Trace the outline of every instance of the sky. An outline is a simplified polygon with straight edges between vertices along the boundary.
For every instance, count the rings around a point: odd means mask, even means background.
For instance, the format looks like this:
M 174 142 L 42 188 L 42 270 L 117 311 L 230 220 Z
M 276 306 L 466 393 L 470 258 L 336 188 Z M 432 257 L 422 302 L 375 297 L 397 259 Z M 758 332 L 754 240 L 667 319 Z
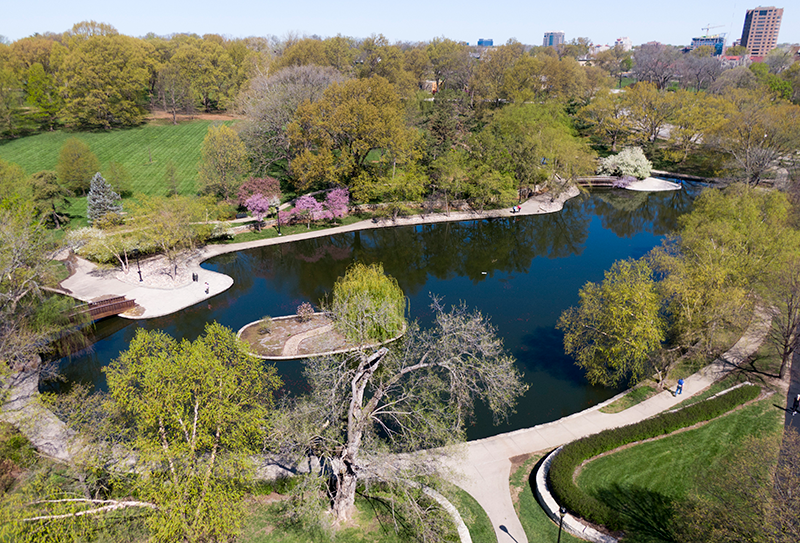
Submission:
M 496 46 L 513 38 L 525 44 L 541 45 L 544 31 L 564 31 L 567 40 L 586 36 L 595 44 L 612 44 L 618 37 L 629 37 L 634 45 L 654 41 L 676 45 L 688 45 L 693 37 L 703 35 L 707 25 L 714 27 L 708 33 L 728 32 L 728 45 L 741 36 L 745 12 L 758 5 L 707 0 L 608 0 L 604 2 L 584 0 L 499 0 L 476 2 L 449 0 L 406 0 L 390 2 L 369 2 L 365 0 L 299 0 L 263 2 L 240 0 L 143 0 L 129 3 L 104 0 L 38 0 L 31 4 L 21 1 L 6 0 L 0 12 L 0 34 L 12 41 L 37 33 L 63 32 L 84 19 L 112 24 L 121 34 L 143 36 L 149 32 L 161 35 L 184 32 L 199 34 L 214 33 L 230 37 L 303 35 L 365 37 L 381 33 L 390 41 L 427 41 L 437 36 L 475 44 L 479 38 L 492 38 Z M 800 43 L 800 6 L 793 8 L 778 4 L 785 9 L 778 42 Z

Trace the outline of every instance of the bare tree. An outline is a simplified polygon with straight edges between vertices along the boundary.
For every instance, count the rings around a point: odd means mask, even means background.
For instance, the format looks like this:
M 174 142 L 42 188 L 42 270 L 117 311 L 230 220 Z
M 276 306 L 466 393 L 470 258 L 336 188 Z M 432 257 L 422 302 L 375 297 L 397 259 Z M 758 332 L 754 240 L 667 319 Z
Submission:
M 517 397 L 526 389 L 511 357 L 506 355 L 493 327 L 479 312 L 469 312 L 463 304 L 447 311 L 435 298 L 432 306 L 436 321 L 431 329 L 422 330 L 415 324 L 410 324 L 404 338 L 390 347 L 374 351 L 359 351 L 349 355 L 313 358 L 306 362 L 306 375 L 312 391 L 308 396 L 299 400 L 284 424 L 277 428 L 294 450 L 319 458 L 322 463 L 322 486 L 329 490 L 333 516 L 337 523 L 344 522 L 353 514 L 357 483 L 374 478 L 390 479 L 390 474 L 374 467 L 388 455 L 447 445 L 464 439 L 464 424 L 470 418 L 475 401 L 483 401 L 496 417 L 503 417 L 510 412 Z M 423 464 L 421 458 L 411 455 L 404 477 L 421 474 Z
M 638 81 L 646 81 L 654 84 L 660 90 L 665 88 L 677 73 L 678 52 L 675 48 L 656 42 L 641 45 L 636 51 L 634 55 L 634 66 L 633 71 Z
M 290 158 L 290 147 L 285 128 L 292 119 L 297 108 L 305 101 L 314 102 L 322 97 L 323 92 L 331 83 L 344 81 L 344 77 L 334 68 L 308 65 L 284 68 L 273 75 L 260 74 L 252 79 L 249 88 L 240 95 L 237 108 L 247 119 L 247 123 L 240 132 L 240 136 L 245 143 L 252 160 L 254 175 L 266 175 L 274 164 Z

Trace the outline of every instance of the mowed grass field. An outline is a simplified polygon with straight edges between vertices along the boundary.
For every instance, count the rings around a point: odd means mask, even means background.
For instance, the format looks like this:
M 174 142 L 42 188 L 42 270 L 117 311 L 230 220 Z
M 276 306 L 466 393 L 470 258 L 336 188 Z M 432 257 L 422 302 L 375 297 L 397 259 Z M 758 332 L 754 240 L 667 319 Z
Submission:
M 0 159 L 18 164 L 29 174 L 44 170 L 55 170 L 60 150 L 65 141 L 73 136 L 85 142 L 97 156 L 101 165 L 101 173 L 112 162 L 120 162 L 130 175 L 132 192 L 150 195 L 166 195 L 168 188 L 165 178 L 168 163 L 174 163 L 179 184 L 178 189 L 181 194 L 192 194 L 196 192 L 195 184 L 202 143 L 209 127 L 222 121 L 195 120 L 173 125 L 163 120 L 156 120 L 135 128 L 93 132 L 77 132 L 55 131 L 10 141 L 0 142 Z

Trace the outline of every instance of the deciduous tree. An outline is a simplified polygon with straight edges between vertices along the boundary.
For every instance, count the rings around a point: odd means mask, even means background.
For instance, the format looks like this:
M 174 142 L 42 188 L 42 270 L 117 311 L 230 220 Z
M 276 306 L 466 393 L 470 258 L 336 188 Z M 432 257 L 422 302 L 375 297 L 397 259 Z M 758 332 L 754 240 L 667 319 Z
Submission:
M 105 128 L 139 124 L 144 119 L 151 60 L 151 46 L 142 40 L 118 34 L 92 33 L 76 41 L 70 49 L 59 68 L 59 76 L 62 82 L 61 91 L 65 101 L 61 116 L 66 124 L 75 126 Z
M 387 170 L 389 165 L 412 163 L 418 158 L 418 134 L 406 126 L 402 106 L 392 85 L 384 78 L 375 76 L 368 79 L 350 80 L 340 84 L 334 83 L 324 91 L 323 98 L 313 103 L 305 102 L 298 109 L 293 120 L 287 128 L 291 143 L 298 153 L 290 165 L 298 188 L 307 188 L 317 184 L 336 184 L 349 187 L 353 179 L 365 174 L 374 176 Z M 372 160 L 367 159 L 373 151 Z
M 287 125 L 293 120 L 295 112 L 300 105 L 306 101 L 313 103 L 321 98 L 325 89 L 333 82 L 341 82 L 344 78 L 341 73 L 330 67 L 312 66 L 295 66 L 285 68 L 271 75 L 259 74 L 250 81 L 249 88 L 241 93 L 238 100 L 238 108 L 247 119 L 240 134 L 247 147 L 255 174 L 260 175 L 271 174 L 273 168 L 283 165 L 282 171 L 286 171 L 286 164 L 291 156 L 289 139 L 286 130 Z
M 282 384 L 274 368 L 248 354 L 233 332 L 217 323 L 209 323 L 198 340 L 177 342 L 162 332 L 139 330 L 127 350 L 106 369 L 109 397 L 122 425 L 131 437 L 130 444 L 139 456 L 135 486 L 140 498 L 155 504 L 156 510 L 147 519 L 152 535 L 157 541 L 187 541 L 192 542 L 229 540 L 237 531 L 242 518 L 241 487 L 236 484 L 245 481 L 252 468 L 250 455 L 260 452 L 267 427 L 273 392 Z
M 462 305 L 448 311 L 434 300 L 434 324 L 426 331 L 411 323 L 405 335 L 397 344 L 376 351 L 364 350 L 341 356 L 318 357 L 307 360 L 305 372 L 312 392 L 298 401 L 286 424 L 278 429 L 299 451 L 317 456 L 326 468 L 320 472 L 320 484 L 330 489 L 332 502 L 317 493 L 306 493 L 303 508 L 310 508 L 309 502 L 331 504 L 335 523 L 345 523 L 353 514 L 357 485 L 372 478 L 397 484 L 399 479 L 424 473 L 421 457 L 411 456 L 404 471 L 380 470 L 376 465 L 388 452 L 409 452 L 463 441 L 464 427 L 476 402 L 483 402 L 497 417 L 503 417 L 513 406 L 515 399 L 526 390 L 512 359 L 506 355 L 494 329 L 480 313 L 469 311 Z M 429 524 L 425 535 L 435 540 L 437 531 Z M 364 315 L 347 317 L 359 321 Z
M 199 165 L 198 181 L 203 192 L 226 200 L 231 200 L 238 190 L 242 177 L 248 172 L 247 155 L 246 148 L 235 131 L 227 125 L 209 126 L 201 151 L 201 161 Z
M 99 161 L 88 145 L 78 138 L 72 137 L 65 142 L 60 151 L 56 169 L 59 181 L 68 189 L 79 194 L 84 194 L 88 191 L 92 178 L 100 169 Z
M 70 219 L 62 214 L 62 210 L 69 202 L 68 197 L 73 194 L 61 184 L 59 183 L 56 172 L 52 171 L 41 171 L 33 175 L 30 180 L 32 201 L 38 213 L 48 221 L 52 221 L 56 228 L 60 228 L 61 224 L 65 223 Z
M 580 304 L 562 313 L 557 326 L 564 332 L 565 351 L 574 356 L 578 365 L 585 370 L 590 383 L 616 386 L 627 379 L 632 385 L 648 375 L 654 368 L 652 356 L 660 347 L 665 338 L 666 327 L 660 315 L 661 302 L 651 270 L 645 261 L 616 261 L 606 273 L 602 284 L 588 283 L 580 290 Z

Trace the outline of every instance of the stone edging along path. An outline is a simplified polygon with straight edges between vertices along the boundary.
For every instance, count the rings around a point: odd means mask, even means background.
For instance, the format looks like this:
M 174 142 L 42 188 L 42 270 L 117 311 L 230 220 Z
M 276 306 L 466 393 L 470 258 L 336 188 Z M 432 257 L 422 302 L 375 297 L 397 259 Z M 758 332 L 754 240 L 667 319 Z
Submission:
M 298 349 L 303 340 L 323 334 L 331 330 L 334 324 L 327 324 L 327 325 L 302 332 L 289 337 L 286 341 L 281 355 L 260 355 L 251 351 L 248 353 L 255 357 L 264 360 L 292 360 L 300 358 L 311 358 L 321 356 L 349 353 L 361 349 L 370 349 L 379 347 L 393 342 L 404 336 L 406 329 L 405 324 L 403 329 L 399 334 L 380 343 L 364 345 L 358 345 L 343 349 L 313 353 L 308 353 L 298 356 Z M 242 334 L 248 328 L 256 325 L 262 320 L 257 320 L 243 326 L 237 333 L 237 338 L 241 338 Z M 276 321 L 298 318 L 298 315 L 289 315 L 283 316 L 275 317 L 271 320 Z M 314 316 L 324 315 L 324 312 L 315 312 Z
M 518 543 L 528 542 L 527 537 L 513 505 L 509 484 L 513 458 L 553 449 L 559 446 L 605 429 L 628 425 L 673 408 L 684 399 L 697 394 L 738 366 L 760 346 L 769 330 L 772 315 L 766 310 L 757 306 L 749 327 L 733 347 L 711 364 L 685 379 L 683 395 L 676 397 L 666 390 L 619 413 L 609 414 L 600 412 L 600 408 L 612 402 L 614 398 L 585 410 L 548 423 L 469 442 L 462 446 L 460 453 L 447 456 L 439 461 L 447 479 L 472 495 L 489 516 L 499 541 L 508 540 L 509 535 Z
M 561 445 L 546 456 L 536 471 L 535 478 L 534 492 L 538 502 L 548 516 L 557 523 L 561 520 L 560 513 L 560 506 L 550 491 L 547 479 L 551 463 L 565 445 Z M 618 543 L 618 538 L 602 533 L 586 523 L 580 518 L 570 514 L 565 514 L 563 518 L 563 526 L 565 530 L 575 536 L 593 543 Z M 705 399 L 709 400 L 730 392 L 743 386 L 753 384 L 748 381 L 744 381 Z M 689 428 L 684 428 L 671 433 L 644 440 L 639 444 L 665 438 Z M 605 455 L 638 443 L 632 443 L 603 453 Z M 597 457 L 588 459 L 584 462 L 589 462 Z M 729 414 L 725 412 L 722 416 Z

